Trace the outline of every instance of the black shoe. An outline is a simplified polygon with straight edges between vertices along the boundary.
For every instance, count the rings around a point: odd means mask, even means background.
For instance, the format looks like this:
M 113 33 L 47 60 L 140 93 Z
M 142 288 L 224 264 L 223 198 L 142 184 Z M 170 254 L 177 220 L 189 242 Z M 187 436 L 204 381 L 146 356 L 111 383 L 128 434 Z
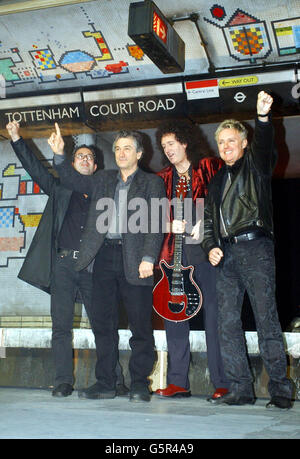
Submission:
M 79 398 L 92 399 L 110 399 L 115 398 L 116 394 L 116 390 L 112 389 L 112 390 L 105 389 L 101 387 L 101 386 L 97 381 L 95 384 L 86 389 L 79 390 L 78 392 L 78 396 Z
M 252 396 L 248 396 L 237 394 L 233 392 L 226 394 L 219 398 L 216 402 L 216 404 L 240 405 L 250 404 L 254 404 L 256 399 Z
M 270 401 L 266 406 L 266 408 L 273 408 L 288 409 L 292 408 L 292 401 L 289 399 L 285 397 L 279 396 L 273 396 Z
M 129 392 L 129 389 L 123 384 L 117 384 L 116 387 L 116 396 L 127 396 Z
M 130 401 L 133 402 L 150 402 L 151 399 L 151 395 L 147 387 L 143 388 L 131 389 L 130 394 Z
M 52 396 L 59 397 L 66 397 L 71 395 L 73 391 L 73 388 L 70 384 L 66 383 L 61 383 L 63 384 L 59 384 L 52 392 Z

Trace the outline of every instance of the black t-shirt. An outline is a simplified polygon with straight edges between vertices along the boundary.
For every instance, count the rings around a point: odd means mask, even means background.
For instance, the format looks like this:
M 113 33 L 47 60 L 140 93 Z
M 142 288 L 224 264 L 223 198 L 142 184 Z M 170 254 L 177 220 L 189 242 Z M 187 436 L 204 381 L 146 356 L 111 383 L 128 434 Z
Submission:
M 66 213 L 64 221 L 59 235 L 58 242 L 58 247 L 76 250 L 79 250 L 80 244 L 82 237 L 83 232 L 85 227 L 90 203 L 90 199 L 85 195 L 74 191 L 71 196 L 68 209 Z

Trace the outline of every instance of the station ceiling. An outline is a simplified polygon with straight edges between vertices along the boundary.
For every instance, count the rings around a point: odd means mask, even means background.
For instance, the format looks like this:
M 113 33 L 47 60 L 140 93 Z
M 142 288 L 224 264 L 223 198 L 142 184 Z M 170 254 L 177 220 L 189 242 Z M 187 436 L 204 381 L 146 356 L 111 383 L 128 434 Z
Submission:
M 168 45 L 165 33 L 173 29 L 184 43 L 184 67 L 181 71 L 165 73 L 128 34 L 129 11 L 133 3 L 149 3 L 126 0 L 92 0 L 88 1 L 64 0 L 0 1 L 0 135 L 2 140 L 7 139 L 5 125 L 9 120 L 16 119 L 25 127 L 24 137 L 46 137 L 53 128 L 53 123 L 59 119 L 64 136 L 80 132 L 87 133 L 118 130 L 123 125 L 139 128 L 155 128 L 162 119 L 188 117 L 198 123 L 213 123 L 230 116 L 246 119 L 254 118 L 256 93 L 261 89 L 274 93 L 274 118 L 290 117 L 291 126 L 288 130 L 294 133 L 298 123 L 300 90 L 298 65 L 300 56 L 300 2 L 296 0 L 279 1 L 243 0 L 237 2 L 233 0 L 154 0 L 159 17 L 152 25 L 167 49 Z M 296 146 L 292 155 L 300 156 Z

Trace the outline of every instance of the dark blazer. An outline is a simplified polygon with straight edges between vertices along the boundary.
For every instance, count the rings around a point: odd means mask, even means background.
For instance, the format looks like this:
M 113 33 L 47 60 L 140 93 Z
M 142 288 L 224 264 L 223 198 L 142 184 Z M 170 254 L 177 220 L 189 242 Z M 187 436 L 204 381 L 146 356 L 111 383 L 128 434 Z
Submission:
M 53 263 L 57 253 L 57 240 L 69 203 L 72 192 L 60 184 L 60 180 L 54 177 L 29 148 L 22 138 L 17 141 L 11 143 L 15 153 L 24 168 L 32 178 L 49 197 L 41 219 L 18 276 L 22 280 L 49 293 L 50 294 L 51 274 Z
M 85 269 L 95 257 L 103 243 L 107 233 L 99 231 L 99 220 L 107 210 L 102 208 L 100 199 L 107 199 L 114 200 L 115 191 L 118 178 L 118 170 L 104 170 L 96 172 L 93 176 L 80 175 L 66 160 L 54 165 L 59 174 L 63 184 L 71 189 L 91 195 L 91 203 L 86 226 L 83 236 L 78 259 L 76 265 L 77 270 Z M 160 199 L 165 197 L 165 188 L 162 179 L 154 174 L 146 173 L 139 168 L 134 177 L 130 186 L 127 199 L 128 203 L 135 198 L 141 198 L 146 201 L 148 210 L 148 231 L 133 233 L 129 230 L 123 234 L 122 238 L 123 242 L 122 246 L 123 250 L 124 270 L 127 281 L 132 284 L 137 285 L 153 285 L 153 277 L 140 279 L 138 269 L 143 257 L 149 256 L 156 260 L 158 259 L 163 239 L 162 231 L 151 233 L 151 199 L 156 198 Z M 138 209 L 128 208 L 127 213 L 127 224 Z

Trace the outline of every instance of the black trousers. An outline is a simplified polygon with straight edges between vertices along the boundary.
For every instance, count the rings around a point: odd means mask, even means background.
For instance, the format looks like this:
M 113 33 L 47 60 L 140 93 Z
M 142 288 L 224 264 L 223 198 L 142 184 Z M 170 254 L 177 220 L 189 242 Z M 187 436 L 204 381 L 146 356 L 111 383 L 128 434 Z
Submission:
M 121 298 L 126 311 L 132 336 L 129 342 L 132 351 L 129 362 L 129 369 L 131 380 L 131 389 L 149 385 L 148 377 L 152 371 L 155 359 L 153 330 L 152 329 L 152 287 L 129 284 L 125 278 L 122 249 L 121 245 L 110 246 L 104 243 L 96 256 L 93 274 L 93 293 L 92 304 L 94 324 L 99 335 L 98 347 L 99 351 L 99 369 L 97 378 L 104 389 L 114 389 L 116 385 L 116 376 L 115 369 L 117 360 L 119 339 L 118 332 L 118 305 Z
M 203 299 L 203 305 L 204 321 L 206 340 L 208 366 L 210 375 L 210 379 L 215 388 L 225 388 L 229 387 L 229 383 L 225 376 L 221 354 L 218 334 L 217 319 L 217 315 L 218 309 L 216 291 L 216 269 L 208 262 L 204 262 L 195 266 L 194 279 L 202 291 Z M 188 376 L 190 361 L 190 344 L 189 340 L 190 326 L 189 321 L 179 322 L 178 323 L 165 320 L 165 326 L 168 349 L 168 361 L 167 384 L 173 384 L 184 388 L 189 389 L 189 380 Z
M 75 271 L 75 267 L 76 259 L 72 258 L 72 255 L 63 255 L 58 254 L 52 271 L 51 288 L 51 306 L 52 328 L 52 347 L 55 369 L 55 386 L 63 383 L 74 384 L 73 365 L 73 358 L 72 337 L 74 310 L 74 305 L 78 291 L 85 307 L 94 335 L 96 348 L 97 360 L 95 372 L 96 378 L 98 378 L 99 368 L 99 359 L 98 355 L 99 341 L 99 331 L 97 328 L 97 320 L 93 320 L 95 315 L 92 306 L 92 274 L 85 270 L 79 272 Z M 118 360 L 115 369 L 119 385 L 123 384 L 125 380 Z
M 233 245 L 226 242 L 224 252 L 224 259 L 217 272 L 217 289 L 219 308 L 219 326 L 221 350 L 226 375 L 230 382 L 230 390 L 245 395 L 253 394 L 253 378 L 248 364 L 244 334 L 241 321 L 241 311 L 245 290 L 247 290 L 255 318 L 260 353 L 269 377 L 268 389 L 271 396 L 277 395 L 290 398 L 292 393 L 292 383 L 287 377 L 287 364 L 282 333 L 278 317 L 275 294 L 275 266 L 273 242 L 269 238 L 264 237 L 256 240 L 238 243 Z
M 51 290 L 51 306 L 52 328 L 52 347 L 56 374 L 55 377 L 55 386 L 62 383 L 68 383 L 72 385 L 74 381 L 73 370 L 73 360 L 72 337 L 74 310 L 74 303 L 79 289 L 81 297 L 87 312 L 88 318 L 91 303 L 92 287 L 92 275 L 85 270 L 80 272 L 75 272 L 75 265 L 76 261 L 71 255 L 63 256 L 58 254 L 52 271 Z

